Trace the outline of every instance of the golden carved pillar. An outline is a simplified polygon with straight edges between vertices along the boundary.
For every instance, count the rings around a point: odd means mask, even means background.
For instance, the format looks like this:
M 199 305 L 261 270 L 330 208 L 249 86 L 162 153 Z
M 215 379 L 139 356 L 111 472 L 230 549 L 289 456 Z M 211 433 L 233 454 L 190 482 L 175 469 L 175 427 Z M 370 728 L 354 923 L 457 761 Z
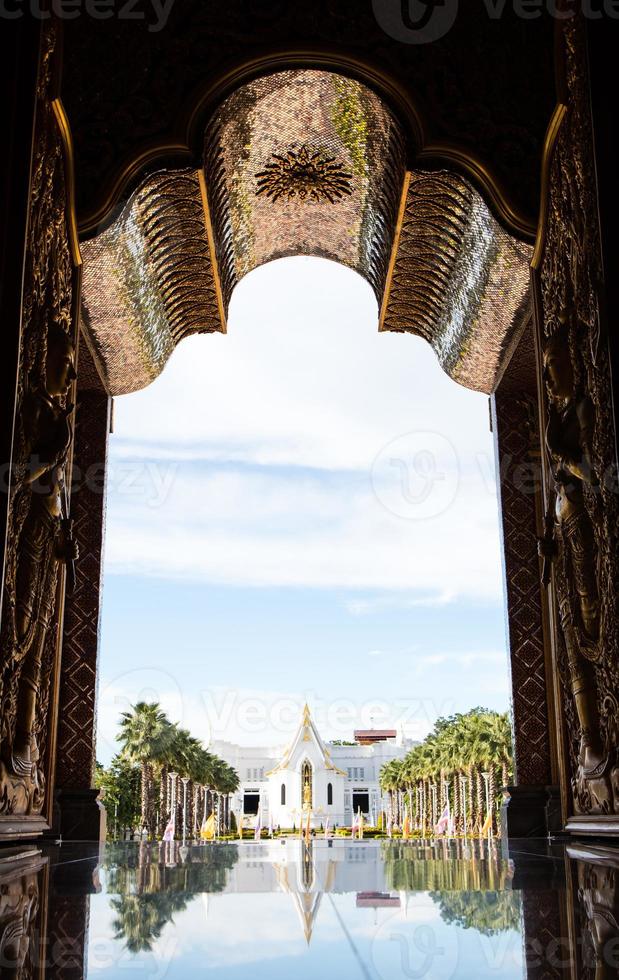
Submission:
M 617 447 L 613 408 L 607 316 L 603 306 L 604 281 L 584 22 L 576 18 L 562 23 L 563 79 L 559 105 L 549 132 L 545 168 L 542 218 L 533 265 L 546 509 L 545 531 L 541 543 L 553 640 L 553 665 L 560 682 L 557 686 L 557 746 L 560 759 L 563 803 L 568 828 L 574 831 L 619 834 L 619 623 L 617 606 L 619 586 L 619 498 L 617 492 Z
M 47 20 L 40 49 L 29 194 L 17 370 L 10 457 L 0 639 L 0 839 L 38 834 L 49 828 L 52 816 L 58 669 L 65 580 L 70 575 L 75 555 L 68 518 L 80 264 L 73 210 L 70 136 L 61 104 L 54 96 L 58 65 L 56 23 Z

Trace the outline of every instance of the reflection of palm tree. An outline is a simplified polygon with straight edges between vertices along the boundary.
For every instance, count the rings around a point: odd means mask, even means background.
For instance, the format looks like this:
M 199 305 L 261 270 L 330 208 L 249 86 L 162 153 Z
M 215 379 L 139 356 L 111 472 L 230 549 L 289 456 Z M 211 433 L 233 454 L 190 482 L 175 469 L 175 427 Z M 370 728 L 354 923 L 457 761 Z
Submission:
M 470 848 L 466 857 L 462 853 L 462 840 L 445 842 L 443 851 L 436 860 L 428 859 L 426 850 L 418 842 L 382 842 L 382 855 L 384 863 L 386 884 L 390 890 L 417 892 L 421 891 L 440 892 L 446 891 L 467 892 L 473 887 L 482 892 L 496 892 L 506 888 L 510 879 L 510 871 L 508 863 L 488 853 L 485 860 L 479 861 L 475 848 Z
M 447 891 L 431 892 L 430 896 L 439 908 L 441 917 L 446 924 L 454 924 L 463 928 L 472 928 L 487 936 L 492 936 L 508 930 L 518 930 L 520 926 L 520 897 L 518 892 L 508 891 Z
M 134 849 L 118 844 L 108 844 L 105 849 L 103 865 L 108 876 L 108 892 L 121 894 L 138 893 L 138 882 L 142 882 L 142 893 L 147 894 L 164 891 L 180 892 L 184 890 L 191 894 L 202 892 L 218 892 L 225 888 L 229 872 L 239 858 L 235 844 L 222 844 L 216 847 L 207 847 L 191 850 L 188 865 L 171 868 L 164 865 L 165 851 L 159 844 L 146 844 L 138 853 L 142 859 L 141 863 L 135 861 L 136 853 Z M 185 870 L 188 874 L 185 883 Z
M 223 891 L 226 886 L 230 871 L 238 859 L 238 851 L 235 845 L 223 845 L 216 848 L 203 848 L 190 852 L 190 859 L 186 864 L 169 867 L 164 864 L 164 848 L 144 843 L 138 850 L 137 863 L 135 850 L 111 844 L 106 847 L 103 865 L 107 873 L 111 907 L 115 914 L 113 925 L 115 938 L 123 942 L 130 953 L 149 951 L 176 913 L 183 911 L 195 895 Z
M 172 921 L 175 913 L 184 910 L 188 904 L 189 896 L 167 892 L 141 894 L 125 894 L 110 900 L 110 905 L 116 916 L 113 922 L 114 938 L 124 941 L 125 946 L 129 952 L 136 953 L 151 950 L 154 943 L 160 937 L 165 926 Z

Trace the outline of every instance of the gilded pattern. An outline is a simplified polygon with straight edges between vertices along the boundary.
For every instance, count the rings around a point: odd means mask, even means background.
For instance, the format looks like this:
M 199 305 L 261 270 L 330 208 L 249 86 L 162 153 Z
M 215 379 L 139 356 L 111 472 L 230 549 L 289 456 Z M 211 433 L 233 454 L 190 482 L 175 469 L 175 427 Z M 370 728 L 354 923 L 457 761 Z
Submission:
M 558 665 L 564 686 L 573 810 L 576 815 L 619 814 L 619 686 L 617 609 L 619 512 L 617 507 L 614 422 L 611 414 L 612 396 L 608 351 L 600 317 L 601 258 L 594 172 L 592 133 L 588 104 L 583 25 L 569 21 L 564 30 L 569 107 L 555 145 L 549 177 L 547 229 L 539 279 L 543 314 L 542 337 L 546 425 L 545 440 L 550 489 L 545 537 L 539 546 L 546 559 L 546 582 L 552 565 L 558 629 Z
M 529 314 L 529 267 L 531 247 L 518 241 L 502 229 L 481 197 L 467 181 L 448 171 L 428 172 L 414 171 L 404 188 L 401 215 L 387 288 L 382 305 L 380 330 L 415 333 L 431 344 L 443 369 L 457 382 L 469 388 L 489 394 L 494 391 L 519 339 Z
M 84 243 L 83 318 L 93 352 L 110 395 L 123 394 L 146 387 L 158 376 L 176 345 L 185 337 L 197 333 L 226 330 L 225 318 L 214 254 L 211 248 L 208 203 L 202 192 L 200 176 L 195 170 L 183 170 L 171 173 L 162 172 L 149 177 L 132 196 L 115 222 L 92 241 Z
M 65 149 L 50 98 L 52 67 L 56 38 L 54 27 L 50 26 L 44 37 L 37 97 L 36 123 L 24 286 L 22 328 L 15 425 L 1 643 L 0 706 L 2 725 L 0 740 L 0 817 L 43 815 L 52 754 L 50 723 L 54 715 L 51 699 L 56 667 L 63 563 L 71 567 L 76 556 L 68 522 L 67 476 L 73 432 L 73 409 L 69 392 L 75 377 L 74 294 L 78 275 L 71 252 L 68 227 Z
M 289 149 L 285 155 L 273 153 L 270 161 L 263 170 L 256 174 L 257 185 L 256 194 L 266 196 L 275 203 L 281 198 L 289 200 L 298 197 L 299 201 L 310 200 L 319 202 L 324 199 L 333 205 L 344 196 L 352 193 L 352 174 L 346 171 L 343 163 L 318 151 L 314 151 L 303 145 L 299 150 Z
M 25 980 L 40 976 L 40 962 L 43 949 L 39 947 L 42 929 L 42 910 L 46 880 L 44 868 L 45 862 L 40 851 L 33 849 L 4 861 L 0 856 L 0 975 Z

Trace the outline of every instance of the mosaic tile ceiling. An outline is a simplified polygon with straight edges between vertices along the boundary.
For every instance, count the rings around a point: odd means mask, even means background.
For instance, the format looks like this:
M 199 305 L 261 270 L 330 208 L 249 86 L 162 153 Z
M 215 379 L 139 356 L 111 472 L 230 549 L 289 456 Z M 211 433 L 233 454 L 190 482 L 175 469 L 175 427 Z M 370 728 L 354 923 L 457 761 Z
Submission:
M 273 74 L 240 87 L 222 105 L 206 130 L 203 174 L 192 170 L 155 173 L 133 194 L 112 226 L 84 245 L 83 318 L 92 352 L 112 395 L 143 389 L 160 373 L 176 344 L 191 333 L 223 331 L 233 287 L 246 273 L 269 261 L 289 255 L 315 255 L 335 260 L 356 270 L 371 283 L 381 309 L 379 329 L 417 333 L 432 345 L 444 370 L 460 384 L 489 394 L 495 388 L 527 318 L 531 247 L 515 240 L 498 225 L 479 194 L 463 179 L 451 173 L 406 173 L 403 141 L 398 122 L 375 94 L 359 83 L 328 72 L 301 70 Z
M 113 225 L 81 247 L 84 264 L 82 295 L 82 312 L 91 351 L 110 394 L 119 395 L 142 389 L 152 382 L 162 370 L 174 348 L 184 337 L 197 332 L 225 331 L 225 316 L 218 300 L 216 276 L 211 261 L 211 250 L 199 175 L 194 170 L 155 174 L 133 195 Z
M 445 372 L 463 386 L 489 394 L 495 389 L 520 337 L 530 313 L 529 275 L 532 247 L 517 240 L 502 229 L 480 196 L 467 181 L 452 173 L 443 171 L 434 173 L 416 172 L 408 175 L 403 195 L 403 209 L 389 282 L 381 310 L 380 330 L 416 333 L 431 343 Z
M 298 70 L 272 74 L 241 87 L 223 103 L 208 127 L 205 143 L 205 173 L 211 201 L 224 292 L 228 298 L 235 283 L 253 269 L 266 262 L 289 255 L 313 255 L 335 260 L 356 270 L 369 281 L 381 303 L 405 171 L 404 143 L 399 124 L 381 100 L 363 84 L 332 73 L 312 70 Z M 329 193 L 329 167 L 333 178 L 340 178 L 340 191 Z M 304 157 L 316 159 L 314 171 L 300 162 Z

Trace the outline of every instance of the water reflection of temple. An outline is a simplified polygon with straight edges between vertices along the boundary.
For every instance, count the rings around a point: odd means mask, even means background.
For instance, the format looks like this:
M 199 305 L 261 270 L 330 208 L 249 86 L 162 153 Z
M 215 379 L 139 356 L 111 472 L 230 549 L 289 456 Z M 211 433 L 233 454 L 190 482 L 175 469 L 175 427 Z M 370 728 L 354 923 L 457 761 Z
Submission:
M 290 897 L 307 945 L 316 935 L 325 906 L 350 894 L 355 915 L 387 913 L 406 917 L 417 895 L 429 895 L 443 922 L 491 936 L 522 927 L 527 977 L 556 976 L 601 980 L 617 976 L 616 951 L 619 946 L 619 853 L 609 848 L 587 844 L 569 845 L 532 842 L 506 857 L 481 842 L 471 845 L 461 841 L 438 847 L 429 842 L 403 843 L 358 842 L 315 840 L 311 843 L 273 840 L 240 847 L 230 844 L 188 848 L 183 855 L 176 844 L 172 855 L 158 845 L 121 845 L 108 847 L 102 852 L 87 845 L 62 847 L 27 845 L 0 852 L 0 977 L 78 978 L 84 976 L 90 895 L 102 889 L 113 916 L 114 939 L 131 957 L 152 949 L 167 927 L 179 928 L 177 915 L 197 900 L 203 904 L 205 920 L 209 914 L 209 895 L 256 896 L 277 893 Z

